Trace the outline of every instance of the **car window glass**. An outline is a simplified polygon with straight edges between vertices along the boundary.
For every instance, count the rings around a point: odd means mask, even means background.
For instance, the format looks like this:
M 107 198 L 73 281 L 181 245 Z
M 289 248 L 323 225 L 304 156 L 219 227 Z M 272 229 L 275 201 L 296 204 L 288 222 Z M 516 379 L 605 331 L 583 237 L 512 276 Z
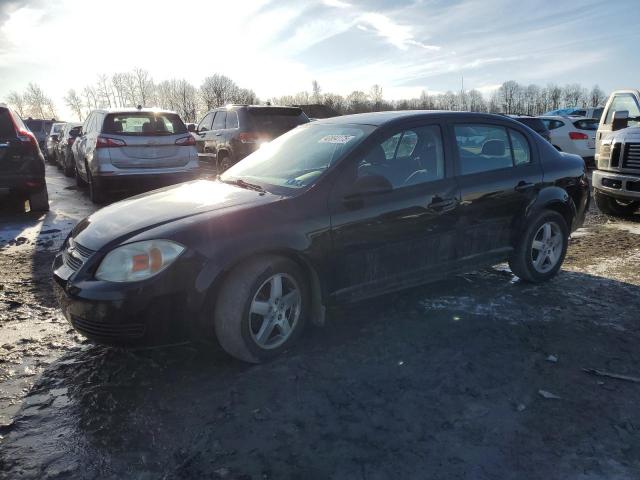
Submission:
M 513 166 L 512 156 L 506 129 L 502 126 L 478 124 L 469 124 L 465 125 L 455 125 L 456 140 L 460 162 L 460 171 L 461 175 L 497 170 Z
M 202 120 L 197 127 L 198 131 L 206 131 L 211 129 L 212 122 L 213 120 L 214 112 L 212 112 L 205 115 L 205 116 Z
M 158 136 L 187 133 L 186 127 L 177 114 L 166 112 L 149 112 L 139 111 L 135 112 L 112 113 L 107 115 L 104 122 L 103 131 L 110 134 L 132 136 Z
M 9 138 L 15 136 L 14 128 L 12 119 L 8 109 L 4 108 L 0 108 L 0 138 Z
M 581 120 L 578 120 L 573 122 L 574 126 L 579 129 L 586 130 L 596 131 L 598 127 L 598 120 L 594 119 L 585 119 Z
M 212 127 L 212 130 L 224 129 L 225 128 L 226 118 L 226 111 L 218 111 L 215 116 Z
M 531 157 L 530 148 L 525 136 L 519 132 L 511 129 L 510 128 L 509 133 L 511 142 L 511 146 L 513 154 L 513 161 L 515 166 L 527 164 L 531 162 Z
M 612 123 L 614 111 L 629 111 L 629 117 L 636 117 L 640 116 L 640 109 L 637 102 L 632 94 L 617 94 L 611 103 L 606 116 L 605 123 L 608 124 Z
M 439 126 L 433 125 L 410 129 L 394 134 L 371 148 L 358 165 L 358 177 L 377 175 L 386 178 L 394 188 L 399 188 L 427 182 L 444 178 L 444 155 L 441 130 Z
M 233 111 L 229 111 L 228 113 L 227 111 L 226 122 L 226 127 L 227 129 L 238 128 L 239 124 L 238 123 L 238 117 L 237 112 Z

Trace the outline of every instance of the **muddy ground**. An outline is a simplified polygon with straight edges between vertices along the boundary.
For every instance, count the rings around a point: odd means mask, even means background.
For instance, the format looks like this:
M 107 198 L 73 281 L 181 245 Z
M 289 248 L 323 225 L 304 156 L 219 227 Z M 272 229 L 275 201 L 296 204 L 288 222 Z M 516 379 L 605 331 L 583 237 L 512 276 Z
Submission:
M 563 271 L 550 283 L 538 286 L 519 283 L 504 265 L 330 312 L 327 327 L 310 329 L 298 348 L 268 364 L 248 367 L 216 349 L 190 345 L 132 352 L 92 345 L 71 330 L 56 309 L 49 282 L 51 256 L 70 227 L 93 208 L 71 182 L 49 168 L 53 212 L 44 217 L 3 213 L 0 221 L 0 479 L 86 478 L 357 479 L 639 479 L 640 471 L 640 383 L 593 375 L 582 369 L 594 369 L 640 377 L 640 217 L 616 221 L 591 210 L 586 225 L 573 236 Z

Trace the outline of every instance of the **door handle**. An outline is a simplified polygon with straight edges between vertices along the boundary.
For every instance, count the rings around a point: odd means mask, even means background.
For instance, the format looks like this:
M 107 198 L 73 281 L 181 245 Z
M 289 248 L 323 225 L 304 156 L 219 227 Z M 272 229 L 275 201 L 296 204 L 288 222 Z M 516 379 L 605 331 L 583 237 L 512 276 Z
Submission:
M 219 132 L 220 133 L 216 133 L 215 136 L 220 136 L 223 134 Z
M 452 210 L 458 205 L 458 199 L 443 199 L 436 197 L 428 206 L 427 208 L 432 211 L 440 213 Z
M 532 188 L 536 184 L 529 182 L 521 181 L 516 185 L 515 190 L 520 192 L 521 191 L 525 191 Z

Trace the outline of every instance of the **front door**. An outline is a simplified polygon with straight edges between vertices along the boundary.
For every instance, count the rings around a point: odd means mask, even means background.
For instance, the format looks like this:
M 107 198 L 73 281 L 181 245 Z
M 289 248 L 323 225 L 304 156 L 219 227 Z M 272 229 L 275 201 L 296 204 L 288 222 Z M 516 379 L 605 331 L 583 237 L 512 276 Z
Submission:
M 469 124 L 453 124 L 453 132 L 457 149 L 457 170 L 461 196 L 458 250 L 461 263 L 485 263 L 492 257 L 503 259 L 513 246 L 515 226 L 526 207 L 535 197 L 542 181 L 542 170 L 525 132 L 501 125 L 473 123 Z
M 215 112 L 208 112 L 198 125 L 195 136 L 198 155 L 200 161 L 205 163 L 208 168 L 214 165 L 214 159 L 210 153 L 205 150 L 207 136 L 210 132 Z
M 389 132 L 362 157 L 354 159 L 346 174 L 345 187 L 337 186 L 330 199 L 332 230 L 333 295 L 338 301 L 358 299 L 422 283 L 431 276 L 443 274 L 455 257 L 455 235 L 459 201 L 457 185 L 452 173 L 449 148 L 444 144 L 441 126 L 434 124 L 425 124 Z M 350 187 L 367 177 L 388 182 L 388 189 L 354 196 L 349 195 Z

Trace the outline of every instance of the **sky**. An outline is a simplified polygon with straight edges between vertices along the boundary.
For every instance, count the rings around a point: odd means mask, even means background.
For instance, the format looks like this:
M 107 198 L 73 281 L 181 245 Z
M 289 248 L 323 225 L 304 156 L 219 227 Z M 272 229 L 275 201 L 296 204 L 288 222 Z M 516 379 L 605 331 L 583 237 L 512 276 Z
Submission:
M 318 80 L 323 92 L 346 94 L 354 90 L 368 91 L 373 84 L 381 85 L 386 99 L 417 97 L 423 89 L 429 92 L 460 91 L 463 76 L 465 89 L 475 88 L 488 95 L 506 80 L 537 84 L 578 82 L 589 88 L 598 83 L 606 92 L 619 88 L 640 86 L 639 32 L 636 19 L 639 4 L 637 0 L 596 1 L 592 0 L 361 0 L 180 0 L 0 0 L 0 102 L 12 89 L 21 93 L 29 82 L 37 82 L 65 114 L 62 98 L 70 88 L 80 89 L 95 82 L 98 75 L 127 71 L 137 67 L 147 69 L 156 81 L 182 77 L 197 85 L 214 72 L 230 76 L 239 86 L 253 89 L 261 99 L 310 90 L 312 80 Z

